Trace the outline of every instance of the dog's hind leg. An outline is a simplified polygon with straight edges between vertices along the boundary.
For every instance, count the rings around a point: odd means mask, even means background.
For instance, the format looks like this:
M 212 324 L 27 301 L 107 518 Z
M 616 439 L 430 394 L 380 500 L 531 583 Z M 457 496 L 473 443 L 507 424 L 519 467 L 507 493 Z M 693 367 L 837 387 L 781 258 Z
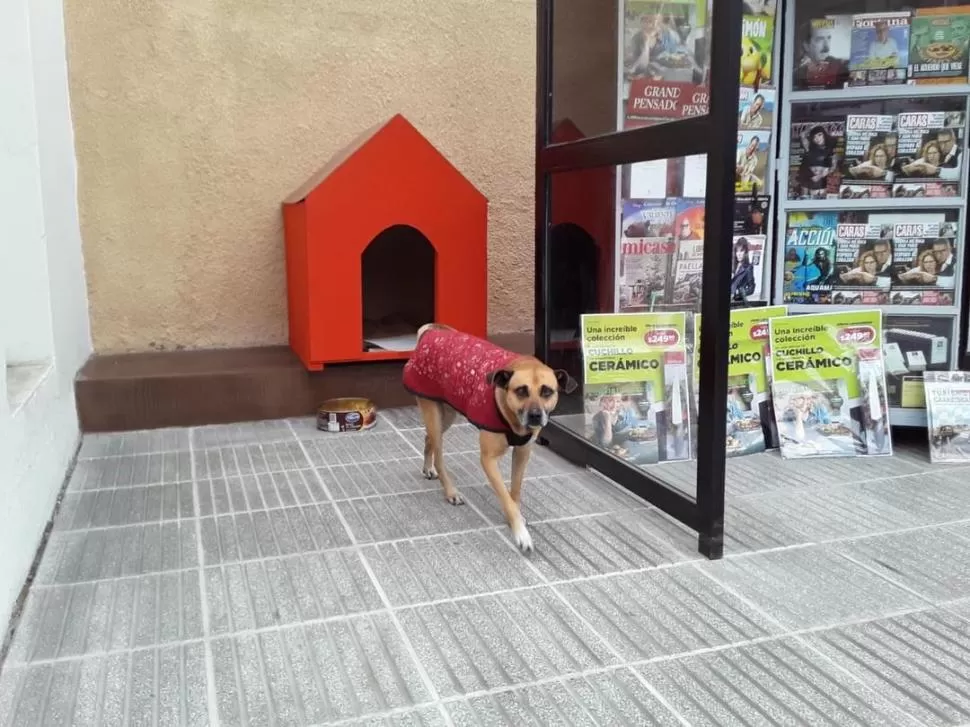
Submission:
M 447 471 L 443 462 L 443 433 L 455 420 L 455 412 L 448 407 L 432 401 L 419 399 L 418 401 L 426 429 L 423 472 L 426 478 L 431 479 L 438 478 L 442 485 L 446 500 L 453 505 L 460 505 L 464 503 L 464 499 L 456 488 Z

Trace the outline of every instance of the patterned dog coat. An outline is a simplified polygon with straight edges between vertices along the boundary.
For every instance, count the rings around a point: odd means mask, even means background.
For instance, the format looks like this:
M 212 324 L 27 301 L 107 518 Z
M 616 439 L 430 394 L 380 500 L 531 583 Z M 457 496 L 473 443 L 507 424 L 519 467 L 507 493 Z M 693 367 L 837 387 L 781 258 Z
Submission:
M 442 329 L 429 329 L 421 337 L 416 348 L 404 368 L 403 381 L 405 388 L 415 396 L 447 404 L 466 417 L 470 423 L 482 430 L 504 434 L 511 446 L 521 446 L 531 441 L 531 436 L 516 434 L 501 415 L 494 394 L 495 387 L 487 381 L 488 374 L 501 369 L 521 356 L 474 336 L 457 331 Z

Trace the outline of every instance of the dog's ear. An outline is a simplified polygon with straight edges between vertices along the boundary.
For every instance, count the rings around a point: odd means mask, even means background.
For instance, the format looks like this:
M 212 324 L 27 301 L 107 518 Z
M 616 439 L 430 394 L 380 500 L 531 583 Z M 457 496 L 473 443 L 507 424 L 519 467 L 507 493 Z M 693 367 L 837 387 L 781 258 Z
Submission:
M 486 379 L 489 385 L 505 389 L 507 388 L 513 375 L 513 372 L 505 369 L 500 369 L 487 374 Z
M 555 375 L 559 386 L 561 390 L 568 394 L 574 393 L 579 384 L 564 370 L 560 369 L 555 371 Z

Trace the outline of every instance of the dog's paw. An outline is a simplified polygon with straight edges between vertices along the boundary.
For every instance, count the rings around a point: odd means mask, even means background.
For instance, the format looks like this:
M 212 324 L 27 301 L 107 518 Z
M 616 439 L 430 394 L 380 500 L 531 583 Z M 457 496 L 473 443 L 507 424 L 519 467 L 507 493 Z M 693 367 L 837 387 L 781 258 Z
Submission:
M 423 476 L 429 480 L 433 480 L 438 478 L 438 474 L 434 466 L 432 465 L 422 469 Z
M 446 501 L 453 505 L 457 506 L 465 504 L 465 500 L 461 493 L 456 490 L 451 494 L 446 496 Z
M 523 521 L 516 526 L 511 528 L 512 538 L 513 542 L 516 546 L 523 554 L 532 552 L 534 548 L 531 536 Z

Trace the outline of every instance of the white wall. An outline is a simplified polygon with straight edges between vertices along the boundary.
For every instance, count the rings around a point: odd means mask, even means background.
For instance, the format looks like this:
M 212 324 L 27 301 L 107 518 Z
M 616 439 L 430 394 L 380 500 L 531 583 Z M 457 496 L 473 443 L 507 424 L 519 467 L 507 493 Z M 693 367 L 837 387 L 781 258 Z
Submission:
M 25 580 L 79 438 L 73 388 L 74 376 L 91 351 L 86 292 L 76 200 L 76 167 L 68 91 L 62 3 L 58 0 L 1 0 L 0 5 L 0 373 L 0 510 L 0 629 L 5 626 Z

